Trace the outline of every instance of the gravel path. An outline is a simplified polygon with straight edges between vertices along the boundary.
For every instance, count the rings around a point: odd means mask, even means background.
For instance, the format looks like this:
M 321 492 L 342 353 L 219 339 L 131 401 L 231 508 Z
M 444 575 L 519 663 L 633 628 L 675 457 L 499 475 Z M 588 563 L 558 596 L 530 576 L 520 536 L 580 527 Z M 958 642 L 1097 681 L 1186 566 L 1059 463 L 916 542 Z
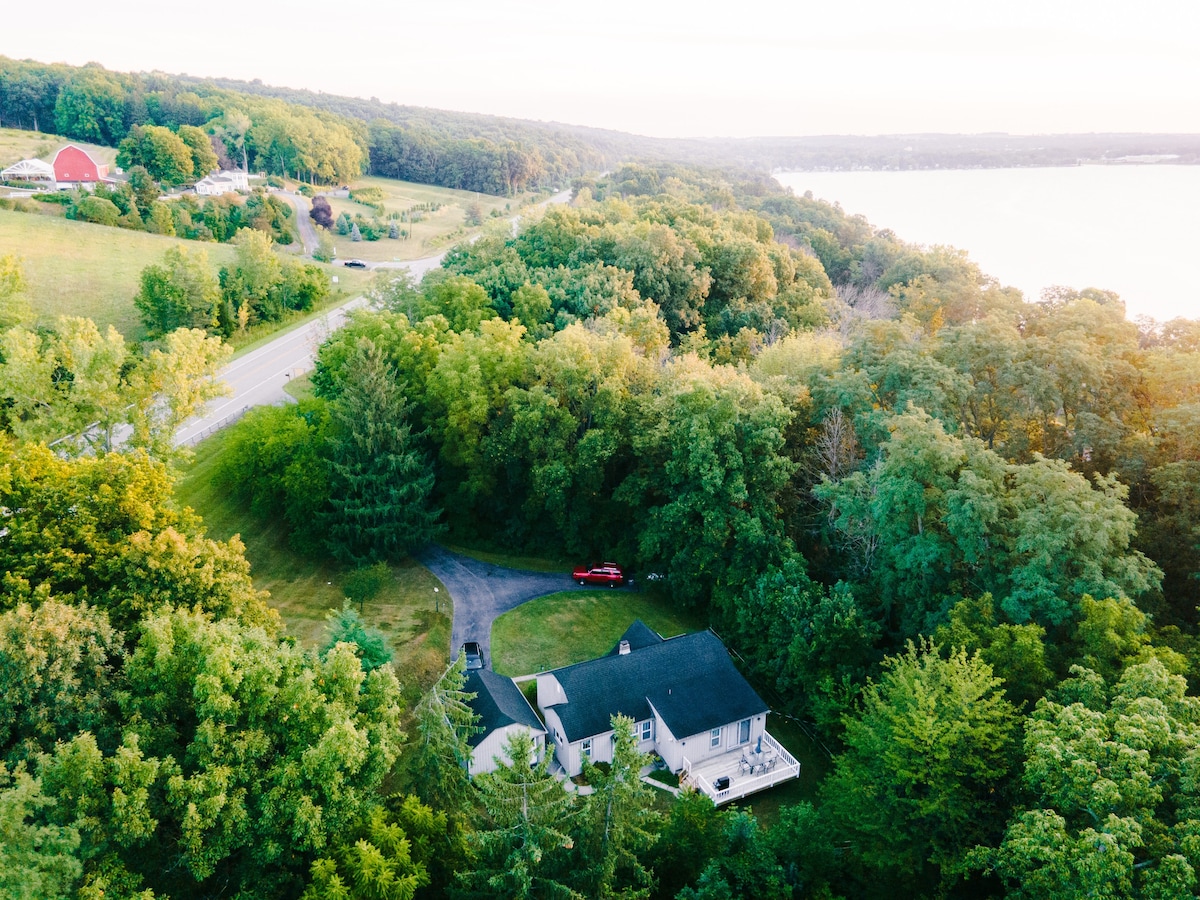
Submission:
M 454 606 L 451 646 L 452 658 L 464 641 L 477 640 L 483 649 L 486 662 L 491 668 L 490 631 L 495 618 L 529 600 L 555 592 L 584 589 L 575 584 L 568 572 L 558 573 L 533 572 L 502 567 L 463 556 L 432 544 L 415 557 L 440 580 L 449 593 Z

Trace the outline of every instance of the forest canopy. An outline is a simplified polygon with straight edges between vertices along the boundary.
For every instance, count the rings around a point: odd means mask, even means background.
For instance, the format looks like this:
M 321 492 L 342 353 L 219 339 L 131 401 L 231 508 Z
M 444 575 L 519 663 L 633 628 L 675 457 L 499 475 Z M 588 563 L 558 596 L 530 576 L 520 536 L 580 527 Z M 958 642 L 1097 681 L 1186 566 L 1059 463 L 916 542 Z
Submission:
M 825 780 L 769 815 L 716 807 L 694 791 L 654 804 L 629 720 L 613 719 L 613 763 L 587 767 L 589 795 L 566 790 L 520 734 L 495 772 L 469 782 L 463 764 L 474 728 L 462 666 L 451 666 L 409 710 L 394 668 L 348 607 L 335 616 L 341 638 L 315 649 L 288 635 L 252 579 L 240 540 L 212 541 L 196 513 L 175 504 L 167 420 L 132 421 L 133 443 L 116 440 L 129 390 L 166 391 L 172 372 L 204 373 L 219 357 L 202 328 L 288 309 L 289 273 L 259 232 L 240 232 L 238 264 L 217 281 L 182 250 L 146 272 L 140 306 L 164 337 L 137 353 L 78 319 L 38 333 L 14 324 L 0 335 L 0 681 L 0 825 L 0 871 L 20 872 L 25 893 L 47 897 L 655 897 L 1195 897 L 1200 853 L 1197 591 L 1200 573 L 1200 323 L 1128 323 L 1121 299 L 1104 290 L 1060 288 L 1034 303 L 989 277 L 961 250 L 917 246 L 812 197 L 797 197 L 752 174 L 633 163 L 576 183 L 574 201 L 455 249 L 419 285 L 387 272 L 371 288 L 372 304 L 320 346 L 311 399 L 252 412 L 231 428 L 214 485 L 277 524 L 294 549 L 365 574 L 445 534 L 461 545 L 532 555 L 617 559 L 654 578 L 645 594 L 710 622 L 774 712 L 801 722 L 829 756 Z M 5 292 L 20 295 L 20 270 L 6 264 Z

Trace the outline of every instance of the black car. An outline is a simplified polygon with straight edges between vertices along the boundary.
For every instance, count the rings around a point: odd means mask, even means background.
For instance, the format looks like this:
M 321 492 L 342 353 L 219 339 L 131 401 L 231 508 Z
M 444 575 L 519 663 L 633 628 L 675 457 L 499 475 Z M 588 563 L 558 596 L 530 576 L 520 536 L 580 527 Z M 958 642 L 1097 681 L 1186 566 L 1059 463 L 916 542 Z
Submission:
M 465 658 L 467 670 L 481 669 L 485 667 L 485 663 L 480 644 L 474 641 L 468 641 L 463 644 L 461 651 Z
M 367 268 L 367 264 L 363 261 L 358 259 L 352 259 L 344 261 L 343 265 L 345 267 L 356 268 L 360 268 L 364 269 Z

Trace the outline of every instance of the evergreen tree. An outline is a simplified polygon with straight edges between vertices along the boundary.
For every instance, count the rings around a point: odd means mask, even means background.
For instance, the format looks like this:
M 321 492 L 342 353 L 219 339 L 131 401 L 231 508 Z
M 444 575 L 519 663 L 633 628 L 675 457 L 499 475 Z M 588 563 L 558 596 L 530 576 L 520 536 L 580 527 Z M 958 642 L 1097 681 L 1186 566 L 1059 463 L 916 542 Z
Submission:
M 632 719 L 618 714 L 611 719 L 614 735 L 613 759 L 607 769 L 592 764 L 589 758 L 584 759 L 583 774 L 594 790 L 584 802 L 585 835 L 581 843 L 587 861 L 585 876 L 589 895 L 598 898 L 639 898 L 648 896 L 653 876 L 637 856 L 654 842 L 655 834 L 652 829 L 658 816 L 653 806 L 652 789 L 640 780 L 640 771 L 650 758 L 638 750 Z
M 549 771 L 549 754 L 535 765 L 528 764 L 534 754 L 534 744 L 528 732 L 521 730 L 512 733 L 506 745 L 505 754 L 510 763 L 502 764 L 495 771 L 476 777 L 476 784 L 489 821 L 471 836 L 476 852 L 476 867 L 459 875 L 466 897 L 537 898 L 577 898 L 582 896 L 564 883 L 574 865 L 570 852 L 575 846 L 568 828 L 576 811 L 574 798 Z
M 406 787 L 422 801 L 454 818 L 467 811 L 472 803 L 472 791 L 467 769 L 471 751 L 468 739 L 479 730 L 475 724 L 477 717 L 468 704 L 477 695 L 465 691 L 465 658 L 461 654 L 420 702 L 415 710 L 417 737 L 403 759 Z
M 429 504 L 435 476 L 408 423 L 409 406 L 389 366 L 372 343 L 367 340 L 357 348 L 349 364 L 341 395 L 333 405 L 332 416 L 339 433 L 333 444 L 333 486 L 326 544 L 341 561 L 361 565 L 385 559 L 397 559 L 433 538 L 439 530 L 437 519 L 440 513 Z
M 388 647 L 384 636 L 379 629 L 366 626 L 359 614 L 352 609 L 348 599 L 342 609 L 330 612 L 327 616 L 329 636 L 322 650 L 323 654 L 333 649 L 340 643 L 346 643 L 354 646 L 363 670 L 369 672 L 392 661 L 393 653 Z
M 352 242 L 361 242 L 363 238 L 358 223 L 353 223 L 350 232 L 350 237 Z

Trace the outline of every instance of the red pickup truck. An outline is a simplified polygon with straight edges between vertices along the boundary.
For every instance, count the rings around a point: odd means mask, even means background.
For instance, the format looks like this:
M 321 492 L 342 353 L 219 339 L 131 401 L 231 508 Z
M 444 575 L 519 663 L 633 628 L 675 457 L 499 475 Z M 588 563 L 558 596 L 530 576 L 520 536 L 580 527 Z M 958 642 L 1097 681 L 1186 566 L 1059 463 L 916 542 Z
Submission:
M 572 572 L 572 578 L 580 585 L 608 586 L 614 588 L 625 585 L 625 578 L 622 568 L 616 564 L 609 561 L 597 564 L 578 567 Z

